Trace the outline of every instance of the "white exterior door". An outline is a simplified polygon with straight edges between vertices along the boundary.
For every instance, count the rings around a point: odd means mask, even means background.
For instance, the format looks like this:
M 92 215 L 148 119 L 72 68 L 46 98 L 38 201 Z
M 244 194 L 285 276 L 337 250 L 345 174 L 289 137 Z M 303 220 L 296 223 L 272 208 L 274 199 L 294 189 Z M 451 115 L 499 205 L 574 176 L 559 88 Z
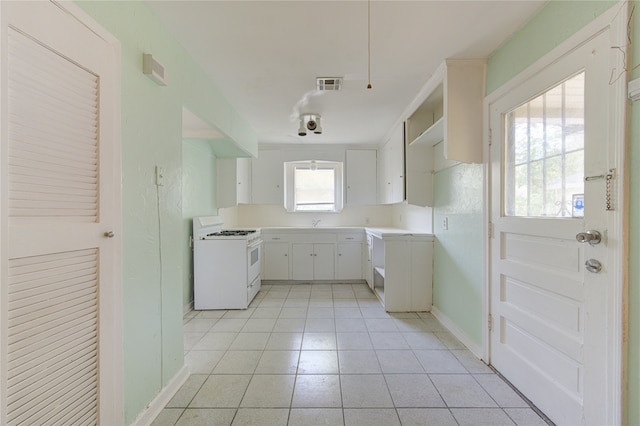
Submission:
M 493 230 L 491 241 L 490 308 L 492 327 L 490 334 L 490 363 L 558 425 L 609 424 L 611 418 L 609 400 L 611 376 L 608 345 L 614 340 L 607 329 L 612 320 L 612 289 L 614 277 L 615 256 L 621 256 L 620 243 L 613 224 L 614 197 L 607 189 L 616 187 L 615 160 L 611 155 L 612 105 L 609 88 L 612 52 L 609 31 L 604 31 L 545 68 L 489 105 L 491 135 L 491 219 Z M 577 241 L 577 235 L 593 229 L 602 235 L 602 242 L 592 245 Z
M 118 424 L 122 422 L 122 322 L 119 262 L 120 226 L 118 95 L 117 74 L 119 55 L 118 48 L 97 35 L 84 20 L 85 16 L 73 4 L 62 6 L 49 2 L 2 2 L 0 34 L 2 61 L 0 88 L 1 109 L 0 180 L 0 272 L 0 325 L 2 369 L 0 373 L 0 424 Z M 83 23 L 66 10 L 68 6 L 83 17 Z

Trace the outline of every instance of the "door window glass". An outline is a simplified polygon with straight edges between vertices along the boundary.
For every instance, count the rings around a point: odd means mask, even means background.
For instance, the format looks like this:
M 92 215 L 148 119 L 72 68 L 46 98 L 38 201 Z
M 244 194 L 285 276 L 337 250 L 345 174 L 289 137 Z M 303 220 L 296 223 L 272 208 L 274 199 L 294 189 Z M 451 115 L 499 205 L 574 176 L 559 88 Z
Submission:
M 505 155 L 505 215 L 527 217 L 568 217 L 577 216 L 573 200 L 581 200 L 584 189 L 584 73 L 580 73 L 506 114 L 505 119 L 506 150 Z

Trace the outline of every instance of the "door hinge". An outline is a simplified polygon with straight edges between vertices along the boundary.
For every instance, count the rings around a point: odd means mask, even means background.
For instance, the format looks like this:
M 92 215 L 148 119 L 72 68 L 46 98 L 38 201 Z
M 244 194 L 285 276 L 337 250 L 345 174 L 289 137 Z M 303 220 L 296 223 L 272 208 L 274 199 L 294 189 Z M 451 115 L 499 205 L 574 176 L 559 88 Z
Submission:
M 493 318 L 491 314 L 489 314 L 488 317 L 488 330 L 491 332 L 493 329 Z
M 492 222 L 489 222 L 488 225 L 488 235 L 489 239 L 493 239 L 494 237 L 494 227 Z
M 488 131 L 488 145 L 491 146 L 492 146 L 492 128 L 489 128 Z

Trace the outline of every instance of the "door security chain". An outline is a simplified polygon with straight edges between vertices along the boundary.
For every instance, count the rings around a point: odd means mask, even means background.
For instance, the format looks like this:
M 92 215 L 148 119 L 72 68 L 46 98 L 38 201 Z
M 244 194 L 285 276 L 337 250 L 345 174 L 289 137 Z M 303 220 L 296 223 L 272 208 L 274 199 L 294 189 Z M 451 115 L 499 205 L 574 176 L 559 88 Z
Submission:
M 614 209 L 612 203 L 611 186 L 611 182 L 616 176 L 616 169 L 609 169 L 609 172 L 606 176 L 605 187 L 605 191 L 606 211 L 613 211 Z
M 609 174 L 603 175 L 591 176 L 585 177 L 585 181 L 587 182 L 604 179 L 605 181 L 605 203 L 606 211 L 614 211 L 612 200 L 611 187 L 611 181 L 616 178 L 616 168 L 609 169 Z

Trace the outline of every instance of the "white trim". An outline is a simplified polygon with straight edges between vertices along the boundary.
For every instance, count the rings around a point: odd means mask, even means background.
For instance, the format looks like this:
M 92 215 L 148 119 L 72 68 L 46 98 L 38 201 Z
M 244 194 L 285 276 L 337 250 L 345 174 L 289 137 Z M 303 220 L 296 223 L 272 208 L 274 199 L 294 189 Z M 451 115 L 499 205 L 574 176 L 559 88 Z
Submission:
M 184 317 L 192 311 L 193 311 L 194 307 L 194 303 L 193 298 L 192 300 L 183 306 L 183 317 Z
M 482 355 L 482 346 L 476 343 L 452 320 L 434 305 L 431 309 L 433 316 L 437 319 L 466 347 L 476 356 L 480 359 L 484 359 Z
M 342 211 L 344 206 L 344 165 L 343 161 L 305 160 L 289 161 L 284 163 L 285 208 L 287 212 L 304 213 L 338 213 Z M 295 196 L 295 172 L 296 168 L 313 170 L 312 166 L 324 170 L 334 170 L 334 210 L 297 210 Z
M 610 239 L 621 242 L 614 249 L 618 251 L 611 272 L 613 279 L 609 291 L 609 314 L 606 329 L 611 331 L 606 345 L 608 380 L 604 385 L 607 389 L 606 412 L 607 424 L 622 424 L 623 416 L 624 357 L 626 346 L 623 336 L 626 331 L 628 251 L 628 236 L 626 232 L 628 224 L 628 181 L 627 160 L 625 155 L 627 143 L 626 124 L 626 113 L 629 105 L 626 92 L 627 70 L 620 70 L 618 79 L 611 83 L 609 92 L 611 109 L 610 114 L 610 144 L 612 152 L 610 168 L 616 168 L 619 176 L 615 183 L 615 194 L 620 194 L 617 200 L 616 210 L 612 214 L 612 225 L 609 231 Z M 489 115 L 490 105 L 506 95 L 512 90 L 604 30 L 610 29 L 611 45 L 628 49 L 627 28 L 629 5 L 628 1 L 620 1 L 618 5 L 612 7 L 606 11 L 548 53 L 490 94 L 485 97 L 483 108 L 485 126 L 483 138 L 485 159 L 484 205 L 483 268 L 483 320 L 486 324 L 491 310 L 490 304 L 491 244 L 488 225 L 491 218 L 491 159 L 489 153 Z M 486 361 L 490 364 L 490 337 L 487 327 L 483 327 L 482 352 Z M 614 54 L 622 56 L 622 52 L 616 48 Z M 626 63 L 619 59 L 618 63 Z
M 124 319 L 122 273 L 122 244 L 117 244 L 114 249 L 113 283 L 108 299 L 101 302 L 101 306 L 109 306 L 108 318 L 101 318 L 100 346 L 104 348 L 100 355 L 101 364 L 100 373 L 100 394 L 106 394 L 107 398 L 100 397 L 100 423 L 109 424 L 122 422 L 124 418 Z M 113 174 L 115 194 L 111 202 L 115 212 L 121 212 L 121 133 L 121 42 L 103 27 L 73 1 L 66 0 L 60 1 L 50 0 L 58 7 L 66 12 L 110 45 L 112 51 L 110 62 L 113 68 L 113 75 L 110 80 L 112 87 L 108 89 L 113 100 L 112 122 L 113 126 L 113 157 L 115 169 Z M 111 218 L 113 231 L 116 236 L 122 236 L 122 213 Z
M 183 366 L 171 380 L 137 417 L 132 424 L 135 426 L 147 426 L 151 424 L 190 376 L 189 372 L 186 366 Z

